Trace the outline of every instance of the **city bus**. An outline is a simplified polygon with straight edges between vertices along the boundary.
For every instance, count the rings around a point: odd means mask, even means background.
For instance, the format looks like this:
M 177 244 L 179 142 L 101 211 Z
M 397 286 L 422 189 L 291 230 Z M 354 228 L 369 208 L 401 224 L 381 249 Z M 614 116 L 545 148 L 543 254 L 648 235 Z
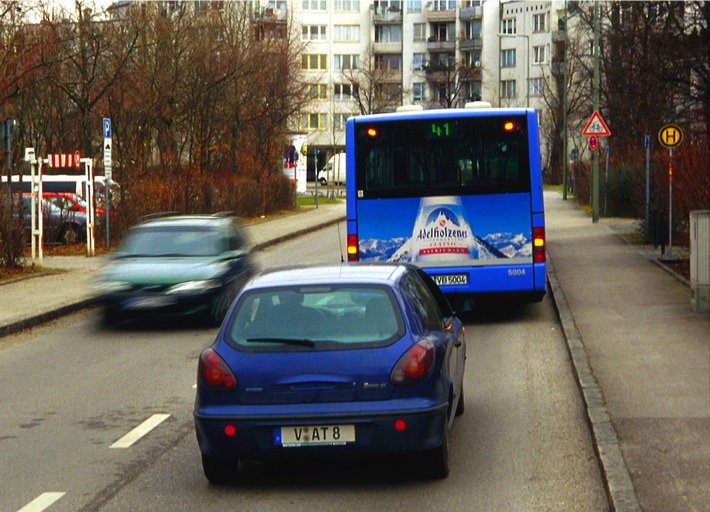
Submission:
M 411 262 L 421 267 L 436 281 L 455 307 L 466 311 L 477 298 L 507 297 L 530 302 L 541 302 L 546 292 L 545 223 L 537 120 L 534 109 L 490 108 L 490 104 L 477 102 L 458 109 L 429 110 L 413 107 L 401 108 L 395 113 L 358 116 L 348 119 L 346 126 L 347 183 L 346 187 L 347 247 L 348 261 L 374 262 L 383 261 Z

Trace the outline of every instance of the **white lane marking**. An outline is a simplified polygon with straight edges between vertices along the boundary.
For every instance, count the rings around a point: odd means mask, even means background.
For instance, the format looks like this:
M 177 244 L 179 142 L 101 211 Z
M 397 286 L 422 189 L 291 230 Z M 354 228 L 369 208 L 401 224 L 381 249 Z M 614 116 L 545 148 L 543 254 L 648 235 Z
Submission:
M 168 418 L 170 417 L 170 414 L 155 414 L 110 446 L 110 448 L 128 448 Z
M 18 512 L 41 512 L 45 510 L 67 493 L 64 492 L 45 492 L 40 495 L 31 502 L 22 507 Z

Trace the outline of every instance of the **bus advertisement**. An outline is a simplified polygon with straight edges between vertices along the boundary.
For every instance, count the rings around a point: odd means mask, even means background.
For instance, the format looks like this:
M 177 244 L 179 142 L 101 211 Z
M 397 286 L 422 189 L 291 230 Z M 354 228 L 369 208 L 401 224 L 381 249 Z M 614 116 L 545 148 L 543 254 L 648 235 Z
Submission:
M 457 307 L 466 308 L 470 298 L 495 295 L 516 296 L 528 301 L 541 301 L 546 291 L 544 216 L 537 122 L 534 109 L 465 108 L 428 111 L 423 110 L 353 117 L 347 123 L 347 198 L 348 261 L 394 261 L 415 263 L 429 273 Z

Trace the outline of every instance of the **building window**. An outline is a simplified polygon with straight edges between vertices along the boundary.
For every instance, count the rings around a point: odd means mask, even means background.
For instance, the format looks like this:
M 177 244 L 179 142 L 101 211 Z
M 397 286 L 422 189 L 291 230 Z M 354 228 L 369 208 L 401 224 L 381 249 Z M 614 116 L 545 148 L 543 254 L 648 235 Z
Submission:
M 393 43 L 402 42 L 402 29 L 401 25 L 377 25 L 375 33 L 375 43 Z
M 407 4 L 407 8 L 408 12 L 420 12 L 422 7 L 422 1 L 420 0 L 408 0 Z
M 426 23 L 413 23 L 413 42 L 421 42 L 426 41 Z
M 303 54 L 302 57 L 302 70 L 308 71 L 319 70 L 317 71 L 327 70 L 327 55 L 323 54 Z
M 316 100 L 319 99 L 327 99 L 327 84 L 308 84 L 304 86 L 304 90 L 303 95 L 304 99 Z
M 374 5 L 377 12 L 394 11 L 401 12 L 402 8 L 402 0 L 375 0 Z
M 327 11 L 327 0 L 302 0 L 302 11 Z
M 500 93 L 501 97 L 508 98 L 512 98 L 516 96 L 516 84 L 515 80 L 502 80 L 500 86 Z
M 359 41 L 359 25 L 334 25 L 334 41 L 339 42 L 355 42 Z
M 375 67 L 377 70 L 392 71 L 402 70 L 402 58 L 401 54 L 380 54 L 376 56 L 375 63 Z
M 286 11 L 288 7 L 288 3 L 287 0 L 270 0 L 269 3 L 269 8 L 275 9 L 281 11 Z
M 546 46 L 533 46 L 533 64 L 546 64 Z
M 456 0 L 432 0 L 431 10 L 435 11 L 456 10 Z
M 540 96 L 543 94 L 545 83 L 544 78 L 541 77 L 537 78 L 531 78 L 529 81 L 529 96 Z
M 339 12 L 360 12 L 360 0 L 334 0 L 334 11 Z
M 333 126 L 335 130 L 344 130 L 346 126 L 346 122 L 350 114 L 334 114 L 333 119 Z
M 545 32 L 547 29 L 547 24 L 546 22 L 548 13 L 543 13 L 541 14 L 537 14 L 533 15 L 533 32 Z
M 481 20 L 473 20 L 475 21 L 465 23 L 464 28 L 465 38 L 468 39 L 478 38 L 481 37 Z
M 455 41 L 455 23 L 433 23 L 432 26 L 432 37 L 433 41 Z
M 467 101 L 481 101 L 481 94 L 482 86 L 481 81 L 471 81 L 464 83 L 465 87 L 464 91 L 465 95 Z
M 327 27 L 324 25 L 302 25 L 302 41 L 327 41 L 326 31 Z
M 500 63 L 501 67 L 514 67 L 516 64 L 516 49 L 506 49 L 501 51 L 500 56 Z
M 413 101 L 424 101 L 426 92 L 426 83 L 414 83 L 412 91 L 413 91 Z
M 425 68 L 426 58 L 426 54 L 424 53 L 414 53 L 413 56 L 413 69 L 416 70 L 422 70 Z
M 501 34 L 516 34 L 516 18 L 508 19 L 501 20 Z
M 359 90 L 358 85 L 348 84 L 334 84 L 334 99 L 339 100 L 348 100 L 353 99 L 354 96 L 357 96 Z
M 358 69 L 359 57 L 358 55 L 341 54 L 341 55 L 336 54 L 334 57 L 334 68 L 339 71 L 345 70 Z
M 327 129 L 327 115 L 323 113 L 312 113 L 310 114 L 302 114 L 301 121 L 301 128 L 309 130 L 323 130 Z
M 463 52 L 464 66 L 470 68 L 476 68 L 480 67 L 481 55 L 481 51 L 477 50 L 472 52 Z

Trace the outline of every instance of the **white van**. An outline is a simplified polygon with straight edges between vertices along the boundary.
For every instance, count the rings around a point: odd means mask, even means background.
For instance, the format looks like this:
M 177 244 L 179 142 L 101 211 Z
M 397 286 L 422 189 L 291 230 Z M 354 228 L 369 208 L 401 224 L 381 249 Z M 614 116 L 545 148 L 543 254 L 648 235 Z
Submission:
M 325 166 L 318 172 L 318 179 L 321 185 L 326 185 L 329 183 L 346 185 L 346 153 L 342 152 L 343 153 L 338 153 L 331 157 Z

